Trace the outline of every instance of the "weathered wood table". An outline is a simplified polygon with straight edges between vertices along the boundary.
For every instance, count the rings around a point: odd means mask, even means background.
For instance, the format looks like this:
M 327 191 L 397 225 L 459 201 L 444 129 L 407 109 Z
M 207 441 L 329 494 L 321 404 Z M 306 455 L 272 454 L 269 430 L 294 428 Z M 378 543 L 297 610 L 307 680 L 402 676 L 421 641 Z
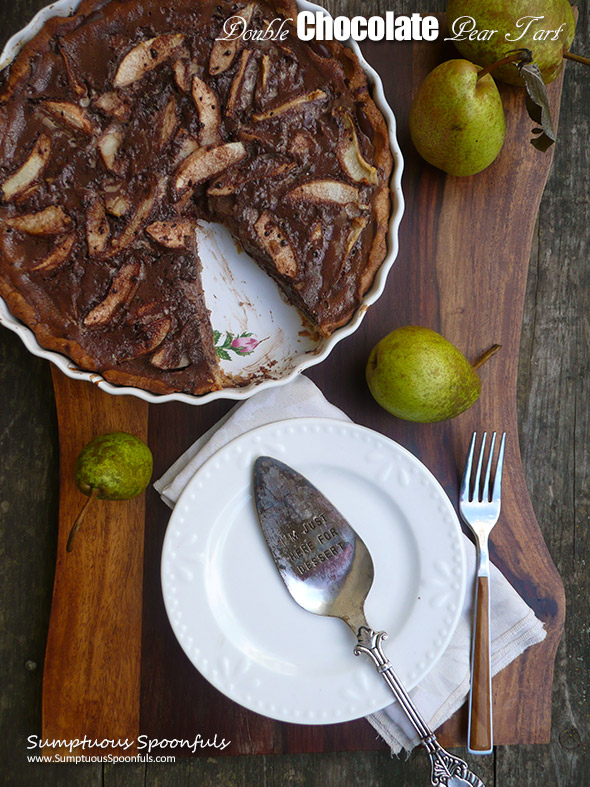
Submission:
M 590 335 L 587 316 L 590 294 L 585 266 L 590 236 L 588 157 L 590 74 L 571 67 L 565 81 L 560 129 L 553 170 L 541 206 L 530 269 L 519 368 L 519 407 L 521 451 L 535 510 L 550 551 L 565 583 L 569 607 L 566 628 L 556 663 L 552 742 L 547 746 L 497 747 L 494 756 L 479 761 L 476 769 L 488 785 L 536 785 L 539 780 L 561 786 L 590 784 L 590 763 L 587 755 L 588 715 L 585 709 L 586 663 L 590 655 L 586 560 L 589 546 L 584 527 L 588 521 L 587 447 L 588 443 L 588 346 Z M 202 784 L 269 785 L 428 784 L 428 764 L 420 751 L 407 762 L 392 762 L 386 752 L 204 758 L 163 765 L 111 766 L 107 765 L 47 766 L 26 764 L 26 737 L 40 732 L 41 679 L 55 561 L 58 473 L 55 409 L 48 365 L 29 355 L 11 333 L 0 331 L 2 409 L 0 413 L 0 507 L 3 537 L 1 555 L 5 591 L 0 601 L 2 628 L 0 648 L 4 670 L 0 747 L 5 782 L 17 784 Z M 401 12 L 442 10 L 443 3 L 337 2 L 325 3 L 333 12 L 368 15 L 389 10 Z M 21 28 L 43 2 L 27 2 L 14 6 L 4 3 L 0 10 L 5 37 Z M 577 41 L 590 42 L 588 9 L 582 5 Z M 360 376 L 361 368 L 347 371 Z

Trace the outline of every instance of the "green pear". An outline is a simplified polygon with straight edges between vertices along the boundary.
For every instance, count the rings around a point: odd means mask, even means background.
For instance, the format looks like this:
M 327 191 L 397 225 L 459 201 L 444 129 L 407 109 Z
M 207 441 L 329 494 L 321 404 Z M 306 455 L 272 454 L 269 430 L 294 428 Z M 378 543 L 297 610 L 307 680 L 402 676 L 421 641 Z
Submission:
M 144 491 L 151 477 L 153 466 L 153 457 L 147 445 L 137 437 L 124 432 L 115 432 L 98 436 L 88 443 L 79 454 L 75 469 L 75 481 L 79 490 L 89 497 L 95 489 L 97 498 L 110 500 L 125 500 L 134 498 Z
M 483 67 L 490 65 L 504 57 L 508 51 L 520 48 L 530 49 L 546 84 L 558 77 L 563 65 L 563 52 L 569 50 L 575 34 L 575 20 L 569 0 L 463 0 L 449 0 L 447 10 L 447 20 L 450 38 L 462 23 L 468 24 L 463 33 L 464 40 L 454 40 L 455 45 L 463 56 Z M 514 64 L 507 64 L 494 69 L 494 77 L 509 84 L 522 85 L 522 80 Z M 468 30 L 472 27 L 467 17 L 475 20 L 475 27 L 471 32 L 473 40 L 469 40 Z M 535 21 L 531 17 L 543 17 Z
M 90 504 L 97 498 L 114 501 L 128 500 L 136 497 L 144 491 L 150 480 L 153 468 L 153 459 L 150 449 L 141 439 L 124 432 L 114 432 L 101 435 L 93 439 L 83 448 L 78 457 L 75 468 L 75 483 L 79 490 L 90 498 L 82 509 L 70 531 L 66 547 L 68 553 L 73 547 L 73 539 L 81 524 Z
M 455 417 L 470 407 L 479 398 L 481 387 L 480 379 L 474 368 L 457 348 L 435 331 L 421 326 L 406 326 L 397 329 L 382 338 L 371 352 L 366 369 L 366 377 L 369 388 L 376 401 L 387 411 L 404 420 L 426 423 L 437 422 Z
M 493 79 L 488 73 L 478 80 L 477 75 L 481 68 L 466 60 L 458 59 L 444 62 L 438 66 L 426 77 L 412 103 L 410 111 L 410 133 L 416 149 L 425 160 L 449 174 L 457 176 L 469 176 L 481 171 L 490 165 L 498 155 L 504 142 L 506 129 L 504 112 L 499 92 Z

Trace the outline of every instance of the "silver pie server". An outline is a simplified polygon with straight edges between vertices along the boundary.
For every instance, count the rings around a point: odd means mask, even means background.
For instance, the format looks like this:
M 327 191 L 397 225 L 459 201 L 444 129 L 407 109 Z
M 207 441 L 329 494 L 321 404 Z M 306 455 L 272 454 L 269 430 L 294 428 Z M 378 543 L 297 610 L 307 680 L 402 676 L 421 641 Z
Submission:
M 290 594 L 301 607 L 315 614 L 340 618 L 350 627 L 357 638 L 354 655 L 367 654 L 414 726 L 431 760 L 431 786 L 465 787 L 485 787 L 482 781 L 470 771 L 463 760 L 450 754 L 441 747 L 398 678 L 381 645 L 388 635 L 383 631 L 375 631 L 369 625 L 364 614 L 364 603 L 373 583 L 374 571 L 372 558 L 364 542 L 326 497 L 305 478 L 289 466 L 271 457 L 261 456 L 254 463 L 254 498 L 262 530 L 273 559 Z

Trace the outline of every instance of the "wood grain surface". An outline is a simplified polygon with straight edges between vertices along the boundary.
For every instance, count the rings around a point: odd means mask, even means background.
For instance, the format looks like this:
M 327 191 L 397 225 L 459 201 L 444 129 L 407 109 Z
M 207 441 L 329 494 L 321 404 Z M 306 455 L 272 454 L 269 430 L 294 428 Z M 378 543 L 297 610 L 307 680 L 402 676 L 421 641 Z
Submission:
M 590 118 L 583 109 L 590 101 L 590 80 L 568 67 L 555 165 L 541 205 L 530 264 L 520 356 L 518 386 L 519 438 L 527 479 L 538 517 L 552 555 L 565 581 L 569 607 L 565 636 L 557 655 L 552 738 L 548 746 L 498 746 L 493 757 L 478 760 L 478 772 L 487 785 L 536 785 L 539 780 L 560 787 L 590 783 L 585 665 L 590 658 L 587 563 L 590 549 L 587 526 L 590 517 L 587 450 L 590 434 L 588 414 L 588 346 L 590 330 L 586 316 L 590 301 L 587 264 L 590 197 L 588 182 Z M 2 632 L 0 646 L 5 675 L 2 688 L 0 755 L 6 784 L 154 785 L 276 785 L 415 785 L 428 783 L 428 766 L 420 751 L 408 761 L 391 761 L 386 751 L 277 756 L 205 757 L 168 764 L 50 766 L 26 763 L 27 736 L 40 733 L 41 675 L 56 554 L 57 492 L 57 428 L 48 365 L 30 356 L 11 333 L 0 331 L 0 382 L 4 404 L 0 411 L 0 509 L 3 535 L 0 556 L 5 591 L 0 602 Z M 362 400 L 367 420 L 378 418 L 361 384 L 361 356 L 384 327 L 366 322 L 358 335 L 366 346 L 349 353 L 345 343 L 334 356 L 338 363 L 330 372 L 349 391 L 351 404 Z M 194 439 L 194 418 L 165 414 L 178 406 L 169 405 L 150 426 L 150 431 L 164 429 L 167 417 L 177 421 L 170 433 L 170 449 L 161 456 L 161 469 Z M 330 10 L 346 14 L 423 11 L 444 5 L 433 2 L 342 2 L 326 3 Z M 0 6 L 5 37 L 21 27 L 43 3 L 29 0 Z M 588 9 L 582 4 L 577 40 L 581 49 L 590 39 Z M 217 419 L 225 407 L 215 404 L 199 415 L 201 428 Z M 146 567 L 155 560 L 156 539 L 146 537 Z M 398 313 L 389 318 L 404 323 L 405 292 Z M 173 706 L 175 698 L 161 697 L 160 707 Z M 143 631 L 156 624 L 144 613 Z M 145 593 L 156 597 L 159 589 L 147 586 Z M 165 651 L 170 642 L 154 646 Z M 395 437 L 393 428 L 382 430 Z M 473 321 L 481 316 L 472 309 Z
M 475 624 L 472 663 L 472 680 L 470 692 L 470 706 L 467 743 L 469 752 L 490 753 L 493 746 L 493 725 L 491 700 L 490 625 L 490 588 L 489 577 L 477 577 Z
M 125 738 L 136 740 L 139 734 L 139 708 L 145 495 L 130 501 L 93 501 L 72 543 L 72 552 L 65 551 L 70 529 L 87 498 L 77 490 L 74 479 L 74 468 L 80 448 L 101 433 L 125 431 L 147 441 L 148 405 L 129 397 L 112 397 L 100 391 L 95 385 L 72 380 L 53 367 L 52 374 L 58 418 L 60 450 L 60 508 L 57 556 L 51 616 L 45 656 L 42 709 L 42 736 L 44 740 L 73 740 L 80 737 L 80 729 L 89 739 L 103 740 Z M 64 754 L 66 750 L 45 748 L 44 755 Z M 118 750 L 105 747 L 105 753 Z

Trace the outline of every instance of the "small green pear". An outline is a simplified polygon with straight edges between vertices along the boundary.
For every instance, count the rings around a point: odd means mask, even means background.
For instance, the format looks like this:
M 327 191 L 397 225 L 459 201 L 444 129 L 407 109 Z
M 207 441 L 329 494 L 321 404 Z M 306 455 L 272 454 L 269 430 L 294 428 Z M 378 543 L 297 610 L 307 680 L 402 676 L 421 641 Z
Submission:
M 410 111 L 410 133 L 416 149 L 425 160 L 449 174 L 457 176 L 468 176 L 479 172 L 489 166 L 499 154 L 504 142 L 506 130 L 505 116 L 500 95 L 493 79 L 488 73 L 478 80 L 477 76 L 481 68 L 466 60 L 456 59 L 441 63 L 426 77 L 412 103 Z
M 114 432 L 98 436 L 85 445 L 78 457 L 75 468 L 75 483 L 79 490 L 90 498 L 78 516 L 69 534 L 66 550 L 71 552 L 73 545 L 73 539 L 90 505 L 95 498 L 114 501 L 128 500 L 136 497 L 144 491 L 150 480 L 153 468 L 153 459 L 151 451 L 142 440 L 126 432 Z
M 575 32 L 575 20 L 569 0 L 499 0 L 492 2 L 488 0 L 449 0 L 447 8 L 447 21 L 451 37 L 460 30 L 461 25 L 465 25 L 462 35 L 463 40 L 455 40 L 454 44 L 463 56 L 483 67 L 491 65 L 505 56 L 508 51 L 520 48 L 530 49 L 546 84 L 558 77 L 563 67 L 563 53 L 571 47 Z M 514 64 L 507 64 L 494 69 L 494 78 L 515 85 L 523 85 L 522 80 Z M 468 29 L 472 37 L 470 41 Z
M 438 333 L 425 327 L 411 325 L 396 329 L 380 340 L 370 354 L 366 369 L 366 377 L 369 388 L 376 401 L 387 411 L 404 420 L 425 423 L 437 422 L 455 417 L 473 405 L 480 395 L 481 385 L 480 379 L 475 369 L 458 349 Z
M 75 481 L 80 491 L 89 496 L 95 488 L 97 498 L 111 500 L 125 500 L 134 498 L 144 491 L 151 477 L 153 466 L 153 459 L 150 449 L 142 440 L 125 432 L 114 432 L 97 436 L 83 448 L 78 457 L 75 469 Z

